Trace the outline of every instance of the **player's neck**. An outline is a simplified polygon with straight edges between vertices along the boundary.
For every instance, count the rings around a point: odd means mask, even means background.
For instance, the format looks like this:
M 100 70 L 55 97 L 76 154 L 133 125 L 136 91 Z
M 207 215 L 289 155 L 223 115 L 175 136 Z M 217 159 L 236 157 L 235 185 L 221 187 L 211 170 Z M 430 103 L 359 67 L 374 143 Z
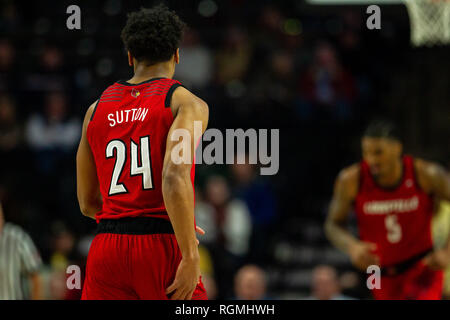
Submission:
M 134 70 L 134 76 L 126 82 L 133 83 L 138 83 L 154 78 L 172 78 L 173 72 L 170 67 L 167 63 L 160 63 L 150 66 L 142 65 L 144 64 L 139 64 L 135 65 Z
M 398 185 L 403 177 L 403 163 L 401 160 L 397 160 L 395 164 L 390 173 L 382 176 L 377 179 L 377 182 L 380 186 L 389 188 L 390 187 L 394 187 Z

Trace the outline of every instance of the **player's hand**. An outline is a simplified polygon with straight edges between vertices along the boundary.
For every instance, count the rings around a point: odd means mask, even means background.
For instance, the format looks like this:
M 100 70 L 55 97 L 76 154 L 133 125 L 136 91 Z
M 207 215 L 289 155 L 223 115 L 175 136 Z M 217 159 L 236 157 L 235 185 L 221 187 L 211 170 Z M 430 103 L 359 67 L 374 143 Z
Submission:
M 190 259 L 186 259 L 182 258 L 177 270 L 175 278 L 173 282 L 166 290 L 166 295 L 172 294 L 169 300 L 190 300 L 195 289 L 199 282 L 200 276 L 199 258 L 197 254 L 197 257 Z
M 446 268 L 450 263 L 450 253 L 448 249 L 439 249 L 433 251 L 423 258 L 422 262 L 427 266 L 433 270 L 441 270 L 446 269 Z
M 196 227 L 196 233 L 201 234 L 199 235 L 204 235 L 205 233 L 205 232 L 201 227 L 197 226 Z M 199 240 L 197 238 L 197 244 L 199 244 Z
M 350 258 L 352 262 L 355 267 L 362 271 L 366 271 L 370 265 L 379 265 L 379 257 L 373 253 L 376 249 L 376 244 L 362 241 L 359 241 L 352 244 L 349 249 Z

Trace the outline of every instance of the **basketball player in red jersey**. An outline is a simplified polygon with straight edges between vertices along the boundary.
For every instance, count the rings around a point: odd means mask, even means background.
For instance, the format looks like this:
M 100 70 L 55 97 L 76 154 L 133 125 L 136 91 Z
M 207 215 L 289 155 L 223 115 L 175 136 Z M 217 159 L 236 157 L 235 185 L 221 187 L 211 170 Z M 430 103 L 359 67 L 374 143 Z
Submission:
M 450 200 L 450 177 L 444 169 L 436 164 L 406 155 L 402 155 L 402 145 L 394 125 L 386 121 L 377 121 L 368 127 L 362 139 L 363 161 L 342 170 L 337 178 L 325 228 L 327 236 L 334 245 L 348 254 L 352 262 L 359 270 L 366 271 L 369 265 L 379 265 L 381 270 L 380 289 L 371 289 L 375 299 L 441 299 L 444 269 L 450 261 L 450 242 L 443 248 L 433 248 L 431 229 L 431 223 L 435 200 L 442 199 Z M 356 214 L 360 239 L 355 238 L 344 226 L 352 207 Z
M 175 13 L 160 5 L 152 9 L 144 9 L 130 14 L 121 35 L 128 53 L 128 63 L 134 70 L 134 76 L 129 80 L 116 81 L 103 92 L 98 101 L 89 107 L 84 120 L 82 136 L 77 155 L 77 191 L 80 208 L 83 214 L 97 220 L 97 233 L 91 245 L 88 257 L 82 299 L 207 299 L 200 275 L 198 245 L 195 232 L 194 209 L 194 143 L 194 121 L 201 121 L 203 133 L 208 123 L 208 107 L 205 102 L 181 86 L 180 82 L 172 79 L 176 65 L 179 61 L 179 48 L 184 24 Z M 178 141 L 172 141 L 171 136 L 176 130 L 190 133 L 190 150 L 181 150 L 181 157 L 188 151 L 191 162 L 178 164 L 172 158 L 172 153 L 179 155 Z

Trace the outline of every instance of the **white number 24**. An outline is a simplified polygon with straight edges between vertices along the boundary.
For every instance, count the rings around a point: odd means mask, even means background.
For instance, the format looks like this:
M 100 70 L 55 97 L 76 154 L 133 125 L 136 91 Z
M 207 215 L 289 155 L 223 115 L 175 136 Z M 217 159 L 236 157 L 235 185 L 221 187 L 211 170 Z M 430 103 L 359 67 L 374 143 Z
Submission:
M 149 136 L 140 137 L 140 165 L 138 158 L 138 150 L 139 146 L 132 140 L 130 145 L 131 149 L 130 156 L 130 176 L 142 175 L 142 185 L 144 190 L 148 190 L 153 189 L 152 172 L 151 167 Z M 106 151 L 106 158 L 109 159 L 114 157 L 114 150 L 116 151 L 115 155 L 116 159 L 109 190 L 109 196 L 113 195 L 126 193 L 129 191 L 124 184 L 119 182 L 119 180 L 125 165 L 127 154 L 127 145 L 121 140 L 116 139 L 111 141 L 107 144 Z

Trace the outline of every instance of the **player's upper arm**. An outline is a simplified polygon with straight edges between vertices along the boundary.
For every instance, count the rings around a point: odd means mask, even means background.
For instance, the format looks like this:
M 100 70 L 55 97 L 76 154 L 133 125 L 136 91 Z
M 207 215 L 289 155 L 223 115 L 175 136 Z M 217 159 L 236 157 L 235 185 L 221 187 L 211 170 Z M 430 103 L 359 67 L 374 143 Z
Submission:
M 415 165 L 418 182 L 422 189 L 426 192 L 434 195 L 442 199 L 450 200 L 450 176 L 448 171 L 447 171 L 441 166 L 435 163 L 430 162 L 420 159 L 415 159 Z
M 360 172 L 359 165 L 356 164 L 342 170 L 341 171 L 336 179 L 334 187 L 333 196 L 330 205 L 326 224 L 333 223 L 341 224 L 345 223 L 350 212 L 358 190 Z
M 87 127 L 95 108 L 96 102 L 89 107 L 86 113 L 83 123 L 81 138 L 76 157 L 77 171 L 77 194 L 79 203 L 83 213 L 84 213 L 83 208 L 90 204 L 89 203 L 97 200 L 99 196 L 99 185 L 94 158 L 86 135 Z
M 190 171 L 194 156 L 195 148 L 207 126 L 209 113 L 208 106 L 204 101 L 193 94 L 183 87 L 179 87 L 174 91 L 171 103 L 171 108 L 174 115 L 174 120 L 168 133 L 166 145 L 166 150 L 163 171 L 163 177 L 174 171 Z M 195 126 L 202 130 L 194 130 Z M 178 166 L 176 162 L 180 162 Z

